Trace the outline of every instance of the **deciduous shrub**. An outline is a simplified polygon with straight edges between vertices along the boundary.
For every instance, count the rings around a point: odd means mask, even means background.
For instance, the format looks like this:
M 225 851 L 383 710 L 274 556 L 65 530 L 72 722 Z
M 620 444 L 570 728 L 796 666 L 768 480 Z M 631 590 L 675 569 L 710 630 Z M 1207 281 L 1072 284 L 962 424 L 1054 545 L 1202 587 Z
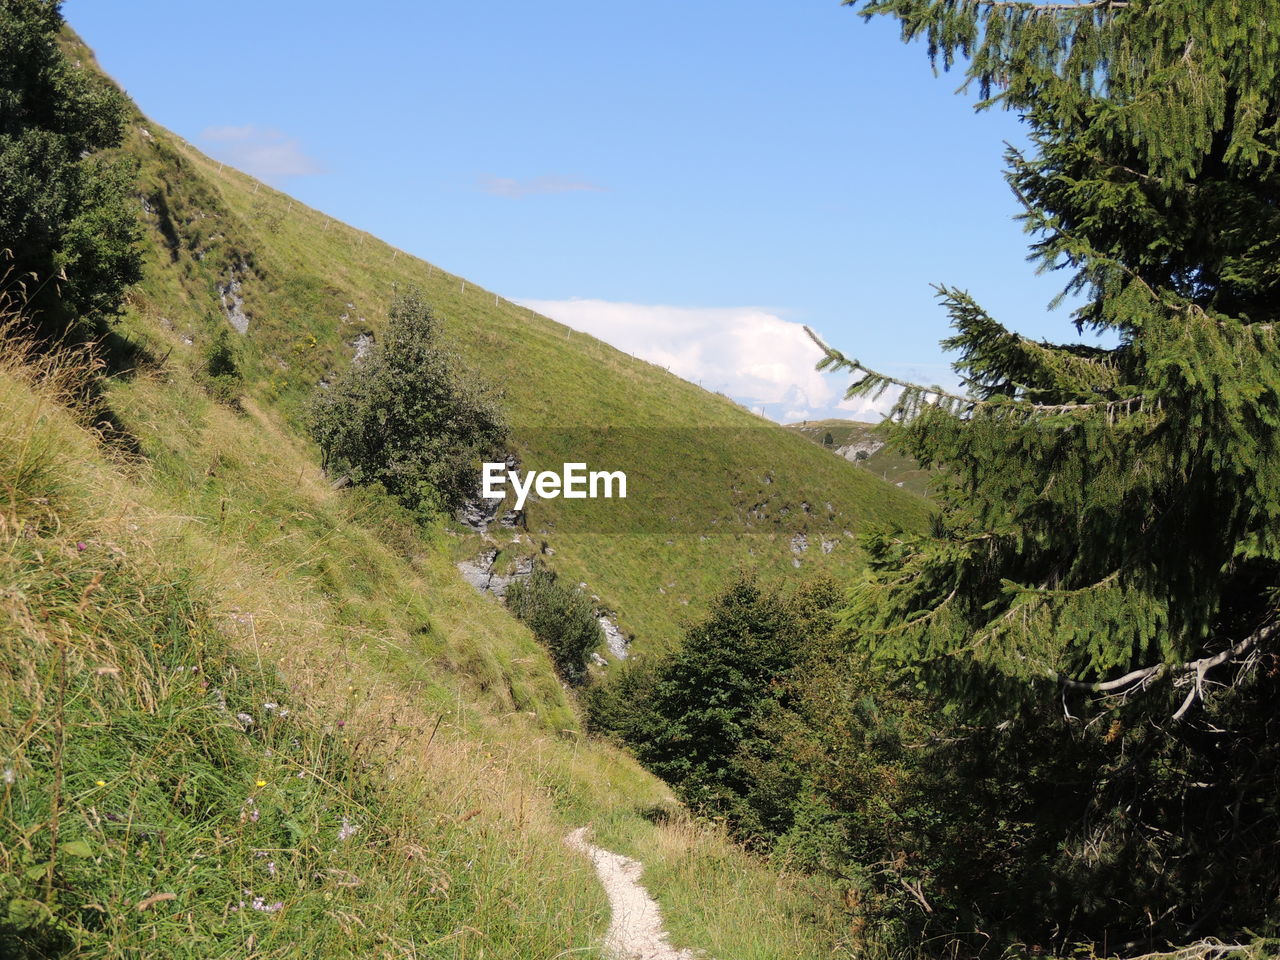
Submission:
M 586 663 L 590 654 L 604 639 L 589 598 L 575 587 L 561 583 L 554 572 L 544 567 L 536 567 L 529 578 L 515 581 L 507 590 L 508 607 L 516 616 L 528 625 L 538 640 L 547 647 L 560 674 L 568 683 L 580 683 L 586 678 Z
M 125 158 L 107 159 L 99 151 L 120 145 L 129 109 L 125 97 L 100 75 L 71 62 L 57 43 L 63 23 L 59 4 L 42 0 L 11 0 L 0 5 L 0 240 L 4 260 L 0 270 L 21 288 L 33 326 L 44 336 L 61 335 L 70 328 L 79 339 L 93 335 L 96 322 L 118 312 L 125 288 L 140 278 L 141 258 L 136 244 L 141 232 L 135 211 L 133 162 Z
M 236 404 L 240 396 L 242 385 L 242 378 L 228 331 L 223 328 L 206 347 L 201 372 L 201 378 L 212 396 L 220 402 L 232 405 Z
M 377 482 L 411 510 L 454 509 L 476 489 L 482 459 L 496 459 L 509 434 L 497 400 L 475 375 L 464 372 L 459 361 L 443 347 L 437 319 L 417 293 L 396 298 L 383 338 L 326 389 L 318 389 L 310 409 L 310 431 L 321 447 L 326 469 L 347 474 L 354 483 Z

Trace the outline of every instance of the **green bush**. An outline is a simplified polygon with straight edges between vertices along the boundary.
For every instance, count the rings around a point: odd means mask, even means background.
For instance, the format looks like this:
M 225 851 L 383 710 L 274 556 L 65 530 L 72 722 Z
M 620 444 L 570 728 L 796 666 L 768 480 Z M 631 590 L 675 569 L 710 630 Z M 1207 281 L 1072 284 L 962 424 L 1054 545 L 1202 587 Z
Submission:
M 135 166 L 129 159 L 106 159 L 98 152 L 121 144 L 129 106 L 122 93 L 99 75 L 71 62 L 57 43 L 63 23 L 58 4 L 42 0 L 13 0 L 0 5 L 0 210 L 0 246 L 4 251 L 0 277 L 19 287 L 38 332 L 51 338 L 72 330 L 80 340 L 93 335 L 96 322 L 118 313 L 125 288 L 140 279 L 139 225 L 135 210 Z
M 824 611 L 834 608 L 837 596 L 829 582 L 808 585 L 787 596 L 765 590 L 750 577 L 737 578 L 715 601 L 706 619 L 691 628 L 680 647 L 654 667 L 635 666 L 610 679 L 605 692 L 594 694 L 588 702 L 593 727 L 609 728 L 634 747 L 640 761 L 673 786 L 682 799 L 704 813 L 726 817 L 741 840 L 758 840 L 780 831 L 773 798 L 756 806 L 751 799 L 757 773 L 747 769 L 741 756 L 748 745 L 762 736 L 765 719 L 783 702 L 790 699 L 789 680 L 804 651 L 808 636 L 829 628 Z
M 220 402 L 235 406 L 241 394 L 242 384 L 242 375 L 237 364 L 229 333 L 226 329 L 221 329 L 205 349 L 201 371 L 201 378 L 211 395 Z
M 498 459 L 509 434 L 497 400 L 478 378 L 463 371 L 457 359 L 442 347 L 437 320 L 416 292 L 395 299 L 383 339 L 327 388 L 317 389 L 310 408 L 310 431 L 321 447 L 326 469 L 347 474 L 354 483 L 377 482 L 409 509 L 429 511 L 455 508 L 476 490 L 481 460 Z
M 604 639 L 590 600 L 579 589 L 561 583 L 554 572 L 543 567 L 536 567 L 529 578 L 515 581 L 507 590 L 508 607 L 517 618 L 528 625 L 538 640 L 548 648 L 558 672 L 569 683 L 580 683 L 586 678 L 586 663 L 590 654 Z

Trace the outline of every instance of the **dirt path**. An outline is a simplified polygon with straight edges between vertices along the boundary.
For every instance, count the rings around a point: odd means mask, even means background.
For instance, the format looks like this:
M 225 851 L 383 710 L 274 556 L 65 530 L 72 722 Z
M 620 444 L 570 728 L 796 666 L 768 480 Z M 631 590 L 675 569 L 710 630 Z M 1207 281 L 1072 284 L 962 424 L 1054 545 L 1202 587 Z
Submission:
M 612 916 L 603 946 L 605 954 L 613 960 L 697 960 L 696 955 L 688 950 L 674 948 L 668 943 L 658 904 L 638 881 L 644 866 L 640 862 L 593 845 L 587 839 L 588 828 L 582 827 L 571 832 L 566 839 L 568 845 L 590 857 L 611 904 Z

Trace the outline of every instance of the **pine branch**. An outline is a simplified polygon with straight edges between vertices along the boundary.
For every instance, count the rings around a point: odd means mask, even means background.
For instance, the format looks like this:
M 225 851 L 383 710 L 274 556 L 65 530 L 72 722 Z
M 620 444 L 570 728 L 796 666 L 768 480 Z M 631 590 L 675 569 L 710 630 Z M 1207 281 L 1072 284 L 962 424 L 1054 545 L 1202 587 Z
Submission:
M 1015 409 L 1037 414 L 1047 414 L 1104 409 L 1110 412 L 1132 412 L 1135 405 L 1141 410 L 1146 397 L 1139 395 L 1121 400 L 1114 400 L 1057 404 L 1043 404 L 1014 399 L 986 400 L 960 395 L 935 386 L 926 387 L 876 371 L 855 360 L 850 359 L 826 344 L 806 325 L 805 330 L 810 338 L 825 354 L 825 359 L 818 364 L 818 370 L 847 370 L 864 375 L 849 388 L 849 397 L 866 383 L 866 390 L 896 386 L 922 398 L 933 396 L 946 401 L 953 413 L 962 407 L 965 414 L 978 409 Z
M 1143 687 L 1168 672 L 1179 678 L 1191 678 L 1194 682 L 1189 693 L 1173 716 L 1174 720 L 1181 719 L 1196 702 L 1203 699 L 1203 684 L 1205 676 L 1210 670 L 1236 659 L 1280 634 L 1280 623 L 1272 623 L 1263 627 L 1215 655 L 1176 665 L 1161 663 L 1138 669 L 1111 680 L 1094 682 L 1076 680 L 1060 675 L 1056 678 L 1065 688 L 1116 696 L 1126 696 L 1137 687 Z
M 975 5 L 990 10 L 1006 9 L 1035 14 L 1054 13 L 1066 13 L 1097 10 L 1125 9 L 1131 5 L 1127 0 L 1095 0 L 1095 2 L 1067 3 L 1036 3 L 1031 0 L 981 0 Z

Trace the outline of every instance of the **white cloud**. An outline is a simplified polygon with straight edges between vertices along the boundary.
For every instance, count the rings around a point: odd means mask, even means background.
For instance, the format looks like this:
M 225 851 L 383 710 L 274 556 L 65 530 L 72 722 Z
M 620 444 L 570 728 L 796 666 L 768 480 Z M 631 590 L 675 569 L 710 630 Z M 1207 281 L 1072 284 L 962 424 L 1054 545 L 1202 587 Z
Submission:
M 511 178 L 483 175 L 476 179 L 480 190 L 491 195 L 516 198 L 540 194 L 554 194 L 574 192 L 600 192 L 604 190 L 602 186 L 580 179 L 557 175 L 547 175 L 524 179 Z
M 597 337 L 633 355 L 668 368 L 672 372 L 707 389 L 722 392 L 754 411 L 782 422 L 830 417 L 878 420 L 891 404 L 894 397 L 887 395 L 876 402 L 842 400 L 848 376 L 819 373 L 813 368 L 822 355 L 800 324 L 782 319 L 776 313 L 758 307 L 696 308 L 576 299 L 568 300 L 525 300 L 522 304 L 575 329 Z
M 304 153 L 298 140 L 274 128 L 258 127 L 252 124 L 239 126 L 222 126 L 206 128 L 200 135 L 200 139 L 212 145 L 211 152 L 216 158 L 264 180 L 277 180 L 281 178 L 316 175 L 322 172 L 320 166 Z

